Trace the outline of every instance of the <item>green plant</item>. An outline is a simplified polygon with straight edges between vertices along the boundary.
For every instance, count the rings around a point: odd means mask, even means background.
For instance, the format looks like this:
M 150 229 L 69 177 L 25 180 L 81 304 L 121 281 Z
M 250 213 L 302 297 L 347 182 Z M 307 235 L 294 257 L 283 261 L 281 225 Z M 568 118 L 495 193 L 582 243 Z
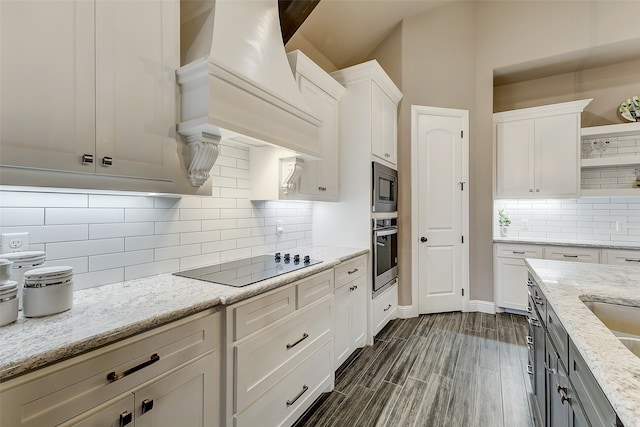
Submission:
M 507 214 L 504 211 L 504 209 L 500 209 L 498 213 L 498 217 L 500 226 L 509 226 L 511 223 L 511 221 Z

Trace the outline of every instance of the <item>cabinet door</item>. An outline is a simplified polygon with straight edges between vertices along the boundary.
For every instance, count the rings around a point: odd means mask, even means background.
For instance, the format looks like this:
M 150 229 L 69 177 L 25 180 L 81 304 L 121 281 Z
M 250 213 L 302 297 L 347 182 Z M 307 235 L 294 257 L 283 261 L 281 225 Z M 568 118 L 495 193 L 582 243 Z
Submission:
M 156 427 L 195 426 L 220 426 L 220 406 L 219 391 L 221 387 L 220 380 L 220 355 L 216 352 L 198 360 L 156 381 L 144 388 L 135 392 L 135 427 L 142 427 L 152 426 Z
M 536 196 L 547 197 L 579 197 L 579 190 L 580 154 L 579 150 L 580 130 L 580 120 L 578 114 L 567 114 L 540 118 L 535 120 L 535 188 Z
M 0 163 L 6 165 L 94 173 L 94 164 L 83 165 L 81 159 L 83 154 L 94 154 L 95 143 L 94 78 L 94 3 L 80 0 L 34 1 L 4 1 L 0 1 L 0 142 Z
M 129 425 L 133 427 L 134 405 L 134 395 L 128 392 L 125 396 L 113 400 L 92 410 L 62 424 L 58 427 L 121 427 Z
M 366 342 L 366 316 L 367 302 L 366 298 L 367 294 L 366 289 L 366 276 L 364 275 L 347 284 L 350 291 L 350 322 L 351 326 L 350 331 L 352 351 L 356 348 L 364 346 Z
M 386 96 L 381 88 L 373 81 L 371 84 L 371 154 L 384 160 L 388 160 L 388 156 L 385 156 L 384 129 L 384 116 L 385 100 Z
M 521 120 L 496 124 L 496 197 L 534 197 L 534 135 L 535 129 L 533 120 Z
M 101 0 L 96 3 L 96 164 L 96 171 L 103 174 L 152 178 L 165 178 L 170 176 L 173 168 L 167 166 L 175 156 L 176 146 L 174 127 L 176 123 L 174 73 L 179 64 L 179 3 L 174 0 L 137 0 L 133 1 Z M 103 165 L 104 158 L 112 158 L 112 164 L 108 166 Z
M 338 102 L 317 86 L 303 77 L 299 75 L 299 86 L 300 90 L 311 109 L 312 114 L 322 122 L 320 133 L 322 160 L 305 160 L 303 171 L 300 180 L 299 192 L 303 195 L 309 196 L 309 200 L 336 200 L 338 192 Z
M 500 258 L 496 258 L 497 292 L 497 300 L 498 306 L 508 308 L 525 311 L 527 308 L 527 300 L 528 296 L 526 283 L 527 279 L 527 268 L 523 259 L 509 258 Z
M 394 165 L 397 165 L 397 107 L 396 103 L 385 95 L 383 99 L 383 142 L 385 159 Z
M 559 362 L 559 358 L 549 340 L 546 341 L 546 350 L 547 382 L 546 392 L 547 406 L 547 427 L 567 427 L 569 422 L 569 405 L 565 405 L 561 398 L 561 387 L 568 387 L 568 380 L 563 367 Z
M 350 285 L 347 284 L 340 287 L 335 290 L 334 330 L 334 353 L 335 357 L 334 370 L 338 368 L 348 357 L 354 349 L 351 345 L 351 312 L 350 308 L 351 304 L 351 296 Z

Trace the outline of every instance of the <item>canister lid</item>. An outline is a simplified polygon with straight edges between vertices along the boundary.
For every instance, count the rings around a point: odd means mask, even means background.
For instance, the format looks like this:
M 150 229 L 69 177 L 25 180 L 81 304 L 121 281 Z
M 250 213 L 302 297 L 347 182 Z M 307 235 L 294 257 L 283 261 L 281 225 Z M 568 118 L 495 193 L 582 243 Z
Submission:
M 73 275 L 73 267 L 69 266 L 50 266 L 48 267 L 43 267 L 34 269 L 26 272 L 24 276 L 25 281 L 44 280 L 67 277 Z
M 44 251 L 27 251 L 23 252 L 12 252 L 0 254 L 0 259 L 6 259 L 13 262 L 15 267 L 27 264 L 33 264 L 31 265 L 42 263 L 45 259 L 46 255 Z
M 8 281 L 0 282 L 0 296 L 1 296 L 6 293 L 13 292 L 11 291 L 17 290 L 18 286 L 18 282 L 16 281 L 12 281 Z

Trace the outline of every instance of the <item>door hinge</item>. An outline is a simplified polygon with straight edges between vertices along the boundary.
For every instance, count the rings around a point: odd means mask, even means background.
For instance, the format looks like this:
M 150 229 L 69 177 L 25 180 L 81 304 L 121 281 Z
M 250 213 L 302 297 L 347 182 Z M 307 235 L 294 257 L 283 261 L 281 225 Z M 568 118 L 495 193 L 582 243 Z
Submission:
M 464 295 L 464 288 L 461 289 L 462 295 L 463 297 Z
M 464 236 L 461 236 L 461 243 L 464 243 Z

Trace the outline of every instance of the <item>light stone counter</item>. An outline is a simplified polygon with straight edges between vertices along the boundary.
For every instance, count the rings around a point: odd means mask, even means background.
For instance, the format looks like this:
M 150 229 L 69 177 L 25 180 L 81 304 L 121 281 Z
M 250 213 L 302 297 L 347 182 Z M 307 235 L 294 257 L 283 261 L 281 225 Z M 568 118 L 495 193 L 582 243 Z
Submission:
M 559 246 L 588 247 L 594 248 L 611 249 L 640 250 L 640 244 L 633 242 L 599 241 L 595 240 L 569 240 L 557 239 L 535 238 L 513 237 L 494 237 L 492 242 L 497 243 L 530 244 L 538 245 Z
M 7 379 L 146 331 L 159 326 L 216 306 L 232 304 L 334 267 L 343 261 L 368 253 L 368 249 L 321 247 L 289 249 L 285 252 L 307 254 L 324 262 L 251 285 L 238 288 L 165 274 L 86 289 L 74 292 L 74 303 L 72 309 L 66 312 L 42 318 L 24 318 L 21 313 L 17 322 L 0 328 L 0 382 Z
M 640 306 L 640 268 L 633 266 L 622 266 L 530 259 L 525 259 L 530 271 L 569 335 L 618 415 L 626 427 L 640 426 L 640 358 L 631 353 L 581 301 L 602 301 L 627 305 Z

